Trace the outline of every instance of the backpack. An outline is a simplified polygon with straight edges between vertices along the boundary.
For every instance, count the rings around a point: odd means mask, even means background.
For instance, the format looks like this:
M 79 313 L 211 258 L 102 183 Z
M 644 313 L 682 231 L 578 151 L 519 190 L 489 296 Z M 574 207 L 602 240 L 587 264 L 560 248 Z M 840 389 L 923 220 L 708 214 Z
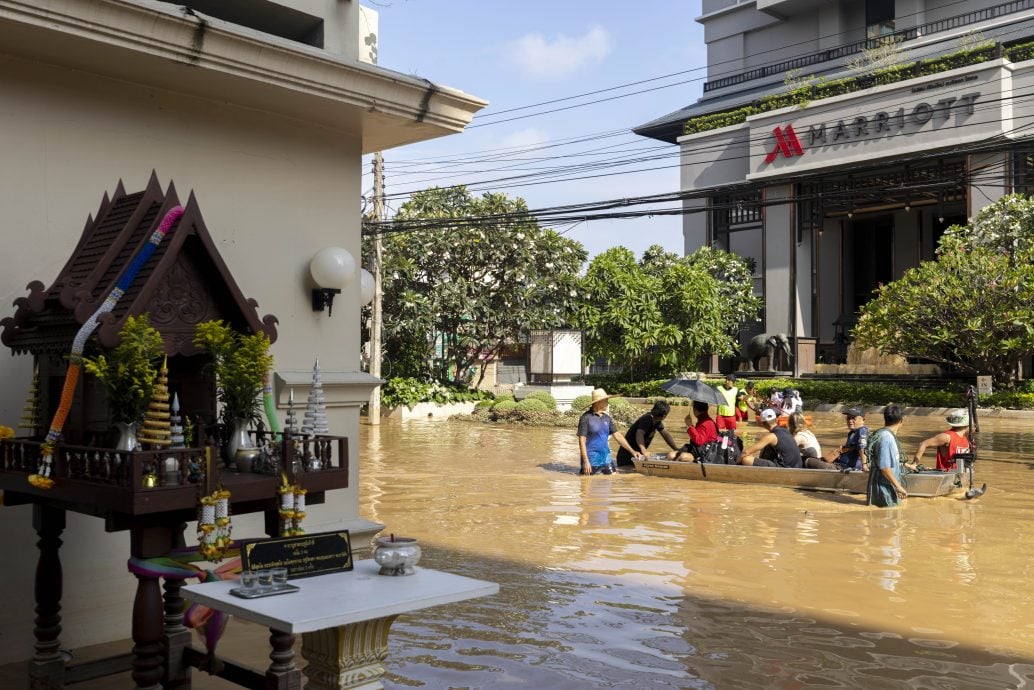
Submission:
M 731 430 L 719 430 L 719 440 L 710 441 L 695 449 L 694 453 L 699 462 L 710 464 L 727 464 L 734 465 L 738 464 L 742 453 L 742 440 Z

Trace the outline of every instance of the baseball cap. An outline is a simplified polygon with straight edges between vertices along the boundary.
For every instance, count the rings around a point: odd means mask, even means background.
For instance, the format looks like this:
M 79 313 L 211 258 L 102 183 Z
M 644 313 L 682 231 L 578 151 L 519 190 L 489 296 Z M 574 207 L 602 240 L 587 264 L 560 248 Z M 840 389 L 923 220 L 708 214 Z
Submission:
M 776 420 L 778 415 L 775 411 L 769 408 L 763 409 L 760 414 L 760 420 L 764 422 L 770 422 Z
M 737 378 L 736 374 L 732 372 L 725 374 L 725 380 L 727 380 L 735 382 Z
M 851 406 L 843 410 L 841 413 L 849 417 L 864 416 L 863 410 L 859 407 L 855 406 Z

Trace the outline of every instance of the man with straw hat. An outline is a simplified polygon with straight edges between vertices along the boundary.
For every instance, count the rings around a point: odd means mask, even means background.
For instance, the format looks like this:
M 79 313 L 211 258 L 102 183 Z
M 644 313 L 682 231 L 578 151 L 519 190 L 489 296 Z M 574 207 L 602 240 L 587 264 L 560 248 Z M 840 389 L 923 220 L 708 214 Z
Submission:
M 617 429 L 614 422 L 608 413 L 610 396 L 601 387 L 592 391 L 591 398 L 592 402 L 586 412 L 580 418 L 577 432 L 581 459 L 581 475 L 598 474 L 612 474 L 615 469 L 610 453 L 609 440 L 612 437 L 635 458 L 640 457 L 640 453 L 631 447 L 625 438 Z
M 969 414 L 967 409 L 957 409 L 950 412 L 946 417 L 946 421 L 951 428 L 921 442 L 914 456 L 914 462 L 917 466 L 928 447 L 932 446 L 936 447 L 937 470 L 946 472 L 955 470 L 955 462 L 954 457 L 956 453 L 967 453 L 971 450 L 968 436 L 969 430 Z

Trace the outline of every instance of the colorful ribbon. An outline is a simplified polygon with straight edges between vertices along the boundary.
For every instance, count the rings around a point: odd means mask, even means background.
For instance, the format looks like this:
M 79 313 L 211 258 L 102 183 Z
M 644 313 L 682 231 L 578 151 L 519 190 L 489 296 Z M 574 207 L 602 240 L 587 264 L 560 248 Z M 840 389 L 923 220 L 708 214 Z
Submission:
M 98 326 L 99 317 L 112 311 L 129 288 L 138 274 L 176 222 L 183 216 L 185 210 L 180 206 L 175 206 L 166 213 L 158 227 L 123 272 L 116 284 L 99 308 L 89 317 L 79 330 L 74 339 L 59 404 L 44 442 L 41 447 L 41 458 L 37 474 L 30 475 L 28 481 L 37 488 L 50 489 L 55 481 L 51 477 L 53 447 L 59 438 L 71 407 L 82 364 L 83 354 L 87 341 Z
M 197 578 L 201 582 L 211 582 L 232 579 L 239 575 L 241 568 L 239 548 L 235 546 L 231 551 L 235 556 L 216 569 L 205 569 L 192 564 L 204 560 L 196 546 L 173 550 L 164 557 L 144 559 L 134 557 L 130 558 L 127 565 L 130 572 L 138 576 L 168 579 L 180 579 Z M 218 644 L 229 620 L 229 614 L 193 602 L 184 613 L 184 623 L 187 627 L 199 630 L 204 638 L 208 656 L 213 659 Z

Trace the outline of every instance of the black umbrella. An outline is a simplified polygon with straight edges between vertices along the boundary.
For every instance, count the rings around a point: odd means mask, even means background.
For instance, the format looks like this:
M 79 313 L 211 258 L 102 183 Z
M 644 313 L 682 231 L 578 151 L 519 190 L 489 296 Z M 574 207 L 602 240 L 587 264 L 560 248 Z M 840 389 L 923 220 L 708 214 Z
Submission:
M 663 383 L 660 387 L 669 394 L 688 398 L 692 400 L 717 405 L 728 405 L 727 400 L 718 390 L 698 379 L 674 379 Z

